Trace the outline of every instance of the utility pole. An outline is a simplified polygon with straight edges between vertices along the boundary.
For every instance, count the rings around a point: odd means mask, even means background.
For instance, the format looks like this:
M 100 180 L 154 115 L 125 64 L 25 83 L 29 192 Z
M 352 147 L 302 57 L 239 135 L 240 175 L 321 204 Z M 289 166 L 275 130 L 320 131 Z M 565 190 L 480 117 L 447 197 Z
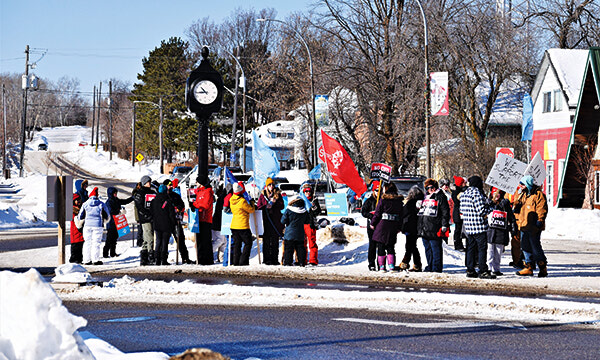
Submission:
M 135 133 L 136 113 L 136 103 L 137 102 L 133 101 L 133 109 L 132 126 L 131 124 L 132 130 L 132 143 L 131 160 L 131 164 L 133 168 L 135 164 Z
M 20 164 L 19 177 L 23 177 L 23 168 L 25 145 L 26 116 L 27 102 L 27 96 L 29 77 L 28 71 L 29 67 L 29 45 L 27 45 L 25 52 L 26 56 L 25 73 L 23 79 L 23 100 L 22 123 L 21 141 L 20 158 Z
M 101 102 L 101 98 L 102 82 L 100 82 L 98 94 L 98 107 L 97 111 L 96 130 L 96 146 L 95 150 L 96 152 L 98 151 L 99 139 L 99 126 L 100 120 Z
M 7 130 L 6 107 L 5 84 L 3 84 L 2 87 L 2 91 L 3 113 L 3 120 L 4 124 L 3 131 L 3 145 L 2 149 L 3 155 L 3 162 L 2 173 L 6 180 L 8 178 L 7 173 L 7 159 L 6 152 Z
M 109 160 L 112 160 L 112 81 L 109 81 L 109 90 L 108 107 L 109 127 Z
M 94 145 L 94 141 L 95 121 L 95 117 L 96 97 L 96 87 L 94 84 L 93 93 L 93 98 L 92 117 L 92 124 L 91 131 L 92 129 L 91 138 L 91 144 L 89 145 L 93 146 Z
M 163 164 L 163 113 L 162 96 L 160 96 L 159 99 L 159 115 L 160 119 L 159 128 L 159 149 L 160 169 L 160 173 L 163 174 L 163 169 L 164 171 Z

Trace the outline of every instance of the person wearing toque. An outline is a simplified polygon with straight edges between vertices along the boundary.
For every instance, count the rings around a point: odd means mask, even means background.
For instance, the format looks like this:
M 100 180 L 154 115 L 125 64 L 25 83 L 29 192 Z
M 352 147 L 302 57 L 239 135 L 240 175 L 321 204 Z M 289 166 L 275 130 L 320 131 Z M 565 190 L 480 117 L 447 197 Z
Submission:
M 151 201 L 156 194 L 151 187 L 151 178 L 147 174 L 141 177 L 140 182 L 141 186 L 138 191 L 137 190 L 133 196 L 139 224 L 141 223 L 143 240 L 142 249 L 140 252 L 140 265 L 145 266 L 145 265 L 154 264 L 154 232 L 152 226 L 152 214 L 150 208 Z
M 199 232 L 195 234 L 196 238 L 196 245 L 197 263 L 203 265 L 210 265 L 214 264 L 214 261 L 212 245 L 212 234 L 211 230 L 213 217 L 213 213 L 214 193 L 210 181 L 206 175 L 201 175 L 196 178 L 197 188 L 194 190 L 195 194 L 195 200 L 190 203 L 190 209 L 194 210 L 198 210 Z
M 232 264 L 236 266 L 245 265 L 249 265 L 249 260 L 252 243 L 252 234 L 250 230 L 249 221 L 250 214 L 255 212 L 254 204 L 249 203 L 244 197 L 245 187 L 242 181 L 233 184 L 233 194 L 229 201 L 230 208 L 233 216 L 231 224 L 231 230 L 233 242 L 233 253 Z

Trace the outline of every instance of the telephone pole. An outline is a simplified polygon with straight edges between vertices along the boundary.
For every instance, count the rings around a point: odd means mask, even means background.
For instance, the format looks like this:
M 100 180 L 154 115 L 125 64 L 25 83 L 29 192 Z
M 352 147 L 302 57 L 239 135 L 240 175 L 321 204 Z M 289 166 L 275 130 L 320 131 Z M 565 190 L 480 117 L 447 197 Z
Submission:
M 3 153 L 3 160 L 2 173 L 6 180 L 8 178 L 7 173 L 7 159 L 6 152 L 7 130 L 6 107 L 5 84 L 2 84 L 2 92 L 3 114 L 3 120 L 4 124 L 3 131 L 3 145 L 2 149 Z
M 92 117 L 92 124 L 91 131 L 92 129 L 91 137 L 91 141 L 90 145 L 93 146 L 94 144 L 94 139 L 95 123 L 96 95 L 96 87 L 94 84 L 93 93 L 93 98 Z
M 95 150 L 97 153 L 99 141 L 99 126 L 100 120 L 101 102 L 101 98 L 102 82 L 100 82 L 98 94 L 98 107 L 97 111 L 96 130 L 96 146 Z
M 112 81 L 109 81 L 109 91 L 108 106 L 109 126 L 109 160 L 112 160 Z
M 23 85 L 23 103 L 22 120 L 21 139 L 20 158 L 20 162 L 19 177 L 23 177 L 23 168 L 25 145 L 26 118 L 27 102 L 27 97 L 29 77 L 28 71 L 29 67 L 29 45 L 27 45 L 25 52 L 26 56 L 25 73 L 24 72 L 22 87 Z

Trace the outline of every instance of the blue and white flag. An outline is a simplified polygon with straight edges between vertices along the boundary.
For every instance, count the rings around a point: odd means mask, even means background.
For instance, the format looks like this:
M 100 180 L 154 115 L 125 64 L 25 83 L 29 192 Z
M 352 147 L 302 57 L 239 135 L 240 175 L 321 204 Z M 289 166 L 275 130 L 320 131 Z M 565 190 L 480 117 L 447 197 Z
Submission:
M 265 185 L 267 178 L 276 176 L 280 172 L 279 162 L 276 153 L 271 149 L 260 139 L 255 131 L 253 131 L 253 141 L 252 158 L 254 169 L 254 177 L 255 183 L 261 190 Z
M 533 130 L 533 105 L 531 97 L 529 94 L 525 94 L 523 98 L 523 104 L 522 127 L 522 141 L 532 140 Z
M 308 175 L 309 179 L 313 179 L 316 180 L 320 179 L 321 175 L 321 165 L 320 163 L 312 169 L 309 173 Z
M 225 184 L 233 184 L 238 182 L 237 180 L 231 172 L 226 166 L 225 169 Z
M 305 207 L 306 211 L 310 211 L 311 207 L 312 207 L 312 203 L 306 196 L 303 191 L 300 191 L 299 197 L 304 200 Z

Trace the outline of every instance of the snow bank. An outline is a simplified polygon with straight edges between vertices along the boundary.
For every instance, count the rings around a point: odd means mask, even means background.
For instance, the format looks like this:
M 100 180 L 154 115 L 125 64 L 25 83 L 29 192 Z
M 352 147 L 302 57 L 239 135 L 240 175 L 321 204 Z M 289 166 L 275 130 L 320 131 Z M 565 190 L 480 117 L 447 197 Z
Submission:
M 54 291 L 42 278 L 36 270 L 32 269 L 23 274 L 19 274 L 7 271 L 0 272 L 0 319 L 0 354 L 0 358 L 26 360 L 60 359 L 65 360 L 93 360 L 94 357 L 77 332 L 78 328 L 85 326 L 88 322 L 83 318 L 70 314 Z

